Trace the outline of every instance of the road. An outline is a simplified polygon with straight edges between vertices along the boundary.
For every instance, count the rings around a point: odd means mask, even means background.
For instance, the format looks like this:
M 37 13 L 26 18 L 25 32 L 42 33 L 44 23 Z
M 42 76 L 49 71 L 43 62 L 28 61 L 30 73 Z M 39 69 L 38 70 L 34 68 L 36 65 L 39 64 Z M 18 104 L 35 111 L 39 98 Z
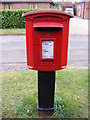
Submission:
M 25 50 L 26 52 L 25 48 L 26 44 L 25 41 L 26 37 L 22 35 L 20 36 L 0 36 L 0 56 L 3 56 L 0 58 L 0 62 L 1 66 L 0 70 L 22 69 L 25 69 L 26 67 L 26 55 Z M 69 39 L 69 43 L 68 60 L 68 67 L 81 68 L 87 68 L 88 66 L 88 37 L 87 35 L 77 36 L 71 35 Z

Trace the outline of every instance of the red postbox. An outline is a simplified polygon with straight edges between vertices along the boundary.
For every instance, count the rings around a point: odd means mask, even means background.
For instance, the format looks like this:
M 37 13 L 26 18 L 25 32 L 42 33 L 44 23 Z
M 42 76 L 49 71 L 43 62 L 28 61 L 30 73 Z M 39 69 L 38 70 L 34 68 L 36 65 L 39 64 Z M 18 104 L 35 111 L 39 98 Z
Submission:
M 21 16 L 25 17 L 26 21 L 26 37 L 27 55 L 27 64 L 28 68 L 31 68 L 40 71 L 52 71 L 59 70 L 67 66 L 67 59 L 68 47 L 68 43 L 69 25 L 69 20 L 72 16 L 72 15 L 64 13 L 64 12 L 57 11 L 51 10 L 43 10 L 39 11 L 36 11 L 25 13 Z
M 54 103 L 54 99 L 55 81 L 55 70 L 59 70 L 67 66 L 67 62 L 68 44 L 69 24 L 69 19 L 74 16 L 67 14 L 63 12 L 51 10 L 42 10 L 40 11 L 36 11 L 25 13 L 21 16 L 25 17 L 26 21 L 26 36 L 27 54 L 27 64 L 28 68 L 32 68 L 33 69 L 38 70 L 38 108 L 39 112 L 43 110 L 44 114 L 48 113 L 45 111 L 53 111 L 55 107 Z

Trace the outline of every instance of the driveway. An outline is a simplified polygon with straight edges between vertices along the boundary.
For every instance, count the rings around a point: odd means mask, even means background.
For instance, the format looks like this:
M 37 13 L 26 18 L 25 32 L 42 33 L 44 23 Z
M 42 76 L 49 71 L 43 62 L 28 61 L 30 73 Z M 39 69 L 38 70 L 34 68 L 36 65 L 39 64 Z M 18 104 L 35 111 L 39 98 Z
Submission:
M 74 16 L 74 18 L 71 18 L 70 21 L 70 27 L 69 31 L 71 35 L 88 35 L 88 32 L 90 34 L 88 27 L 89 29 L 88 24 L 89 22 L 90 24 L 90 20 L 84 19 L 82 19 L 78 17 Z

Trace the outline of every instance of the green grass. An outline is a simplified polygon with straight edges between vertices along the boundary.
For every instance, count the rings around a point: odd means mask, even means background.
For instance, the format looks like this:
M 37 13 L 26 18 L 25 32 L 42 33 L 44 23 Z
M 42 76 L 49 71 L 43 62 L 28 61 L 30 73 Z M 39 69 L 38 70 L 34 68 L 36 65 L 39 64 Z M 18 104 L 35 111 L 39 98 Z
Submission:
M 37 118 L 38 116 L 37 108 L 38 96 L 38 88 L 37 71 L 27 70 L 25 71 L 16 71 L 6 72 L 2 72 L 2 94 L 3 92 L 2 102 L 3 114 L 2 112 L 3 118 L 9 117 L 10 118 Z M 80 69 L 63 69 L 65 70 L 57 71 L 56 74 L 55 93 L 55 110 L 52 115 L 51 118 L 61 117 L 68 118 L 68 117 L 73 118 L 87 118 L 88 116 L 88 70 Z
M 0 29 L 0 35 L 25 35 L 25 29 Z

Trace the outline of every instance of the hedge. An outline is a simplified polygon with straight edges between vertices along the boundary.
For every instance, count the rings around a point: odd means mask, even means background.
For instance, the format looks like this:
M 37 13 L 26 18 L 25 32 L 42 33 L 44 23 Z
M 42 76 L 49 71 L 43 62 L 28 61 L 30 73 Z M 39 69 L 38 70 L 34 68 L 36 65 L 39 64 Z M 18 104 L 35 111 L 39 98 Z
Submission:
M 7 11 L 3 10 L 2 11 L 2 16 L 1 14 L 2 18 L 1 16 L 2 20 L 2 27 L 3 29 L 10 28 L 10 29 L 15 28 L 25 28 L 25 19 L 20 16 L 23 14 L 23 13 L 31 11 L 32 10 L 15 10 L 17 11 L 13 10 L 5 10 Z

